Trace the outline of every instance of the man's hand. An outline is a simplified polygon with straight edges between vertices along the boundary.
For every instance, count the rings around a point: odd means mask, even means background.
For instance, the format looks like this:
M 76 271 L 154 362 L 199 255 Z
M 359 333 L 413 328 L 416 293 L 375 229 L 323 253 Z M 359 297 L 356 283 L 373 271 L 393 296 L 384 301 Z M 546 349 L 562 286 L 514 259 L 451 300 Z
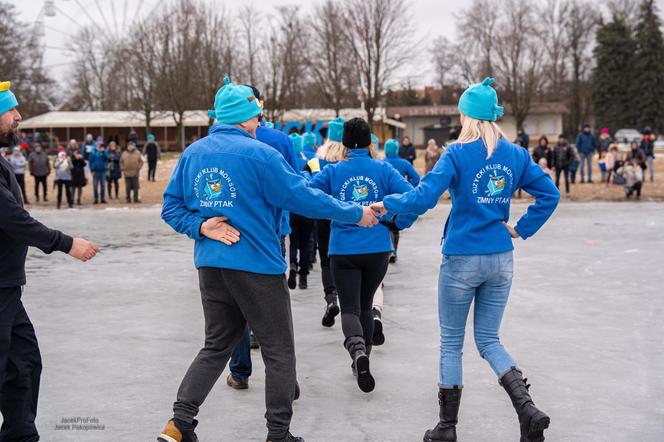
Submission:
M 200 234 L 206 237 L 223 243 L 230 246 L 236 243 L 240 240 L 240 232 L 238 231 L 227 223 L 228 217 L 223 216 L 208 219 L 203 223 L 201 225 Z
M 359 226 L 366 227 L 373 227 L 379 222 L 375 215 L 373 211 L 370 207 L 362 206 L 363 214 L 362 218 L 358 224 Z
M 68 254 L 77 259 L 81 261 L 85 262 L 95 257 L 99 249 L 97 245 L 87 240 L 80 238 L 74 238 L 73 240 L 72 247 Z
M 384 204 L 382 201 L 381 202 L 377 202 L 371 205 L 370 207 L 374 212 L 376 216 L 385 216 L 388 212 L 386 208 L 385 210 Z
M 511 237 L 517 239 L 515 238 L 520 238 L 520 236 L 518 232 L 510 225 L 505 222 L 503 222 L 503 223 L 505 227 L 508 231 Z

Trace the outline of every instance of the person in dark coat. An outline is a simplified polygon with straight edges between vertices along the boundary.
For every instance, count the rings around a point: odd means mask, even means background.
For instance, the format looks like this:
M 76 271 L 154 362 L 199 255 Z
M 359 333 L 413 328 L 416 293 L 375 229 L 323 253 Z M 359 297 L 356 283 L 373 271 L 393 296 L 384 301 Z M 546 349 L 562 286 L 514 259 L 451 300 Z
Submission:
M 0 432 L 0 441 L 38 441 L 39 436 L 35 423 L 37 410 L 40 379 L 42 368 L 41 357 L 35 331 L 21 299 L 26 283 L 25 263 L 29 246 L 36 247 L 48 254 L 58 250 L 82 261 L 92 259 L 97 253 L 97 246 L 87 240 L 72 237 L 47 227 L 36 220 L 24 209 L 22 193 L 11 166 L 4 158 L 0 157 L 0 263 L 0 380 L 0 410 L 3 422 Z M 9 82 L 0 83 L 0 145 L 16 145 L 18 124 L 22 117 L 17 109 L 18 103 L 10 88 Z M 52 284 L 58 284 L 57 278 Z
M 643 134 L 643 138 L 640 146 L 644 153 L 646 157 L 647 165 L 650 170 L 649 177 L 650 175 L 650 182 L 654 181 L 654 161 L 655 157 L 654 150 L 654 144 L 656 137 L 652 132 L 652 130 L 650 127 L 646 127 Z M 644 176 L 644 182 L 645 180 L 645 174 Z
M 77 205 L 81 206 L 82 189 L 87 185 L 86 170 L 87 162 L 84 158 L 80 151 L 74 151 L 72 162 L 73 167 L 72 170 L 72 195 L 75 195 Z
M 408 161 L 413 164 L 417 156 L 415 148 L 408 137 L 406 136 L 402 138 L 402 143 L 399 149 L 399 157 Z
M 148 181 L 155 181 L 156 170 L 157 164 L 161 157 L 161 151 L 160 146 L 156 140 L 154 134 L 148 134 L 147 139 L 147 143 L 144 145 L 142 154 L 147 157 L 148 167 Z
M 582 131 L 577 135 L 576 146 L 580 159 L 580 173 L 581 183 L 584 183 L 586 179 L 585 168 L 587 165 L 587 182 L 592 184 L 592 159 L 597 146 L 597 142 L 589 124 L 585 124 Z
M 558 140 L 553 150 L 553 163 L 552 165 L 555 169 L 555 183 L 557 188 L 559 189 L 561 173 L 564 177 L 566 194 L 569 194 L 570 190 L 569 181 L 569 168 L 574 160 L 574 151 L 568 144 L 566 138 L 562 134 L 558 136 Z
M 547 163 L 547 167 L 552 168 L 553 166 L 553 151 L 549 148 L 549 144 L 547 136 L 541 136 L 538 141 L 538 145 L 533 151 L 532 155 L 534 162 L 538 164 L 542 158 L 546 159 Z

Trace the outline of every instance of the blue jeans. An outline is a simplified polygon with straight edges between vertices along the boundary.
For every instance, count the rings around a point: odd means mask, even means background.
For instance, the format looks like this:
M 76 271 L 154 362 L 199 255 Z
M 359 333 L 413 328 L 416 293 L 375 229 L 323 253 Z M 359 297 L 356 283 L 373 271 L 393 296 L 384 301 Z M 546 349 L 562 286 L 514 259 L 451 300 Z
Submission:
M 230 371 L 234 379 L 238 381 L 243 381 L 248 379 L 252 373 L 252 366 L 250 342 L 250 330 L 248 324 L 240 341 L 233 350 L 229 364 Z
M 588 176 L 588 181 L 592 181 L 592 164 L 593 152 L 589 153 L 579 153 L 580 159 L 580 175 L 581 181 L 584 181 L 584 172 L 586 163 L 587 163 L 588 171 L 587 178 Z
M 95 201 L 98 201 L 100 196 L 102 201 L 105 200 L 105 172 L 93 172 L 93 183 L 94 197 Z
M 655 179 L 654 178 L 654 156 L 647 156 L 647 163 L 651 180 Z M 645 177 L 644 175 L 644 179 L 645 181 Z
M 482 358 L 488 361 L 492 369 L 499 377 L 511 368 L 516 367 L 516 363 L 506 351 L 500 341 L 499 336 L 500 325 L 511 287 L 513 271 L 513 257 L 511 252 L 487 255 L 452 256 L 443 255 L 439 279 L 439 316 L 441 332 L 440 381 L 441 387 L 463 386 L 462 369 L 462 355 L 467 317 L 471 304 L 474 299 L 474 337 L 477 348 Z

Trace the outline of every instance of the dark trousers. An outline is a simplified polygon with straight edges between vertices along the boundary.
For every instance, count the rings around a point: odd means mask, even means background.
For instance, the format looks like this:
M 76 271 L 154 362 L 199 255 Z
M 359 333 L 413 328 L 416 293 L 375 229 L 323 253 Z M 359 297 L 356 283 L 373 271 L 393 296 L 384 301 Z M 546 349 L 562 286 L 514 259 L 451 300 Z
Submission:
M 345 338 L 356 336 L 363 336 L 366 345 L 372 345 L 373 329 L 373 297 L 384 278 L 388 268 L 390 253 L 374 253 L 359 255 L 334 255 L 330 257 L 332 274 L 337 287 L 340 304 L 342 327 Z
M 35 181 L 35 196 L 38 201 L 39 197 L 39 186 L 41 185 L 43 188 L 43 196 L 45 200 L 47 197 L 47 176 L 36 176 L 34 177 Z
M 108 192 L 109 198 L 112 198 L 113 192 L 113 188 L 115 191 L 115 198 L 118 199 L 119 191 L 119 185 L 120 177 L 114 177 L 112 176 L 108 178 Z
M 290 298 L 284 275 L 265 275 L 233 270 L 203 267 L 199 269 L 199 279 L 205 322 L 205 344 L 190 366 L 179 388 L 174 406 L 174 417 L 185 422 L 192 422 L 202 404 L 226 366 L 233 350 L 245 333 L 248 322 L 261 345 L 261 352 L 265 365 L 266 415 L 269 438 L 279 439 L 284 438 L 288 431 L 292 414 L 292 402 L 294 397 L 296 377 L 294 344 Z
M 56 180 L 57 190 L 57 207 L 60 208 L 62 202 L 63 190 L 64 190 L 66 200 L 69 207 L 73 207 L 73 202 L 72 187 L 71 180 Z
M 22 287 L 13 288 L 0 288 L 0 411 L 3 417 L 3 423 L 0 429 L 0 441 L 6 441 L 37 442 L 39 438 L 35 423 L 42 366 L 40 353 L 34 329 L 21 301 Z
M 309 271 L 310 258 L 309 243 L 313 229 L 313 220 L 293 213 L 290 213 L 290 223 L 292 231 L 290 235 L 290 259 L 291 269 L 296 269 L 300 275 L 308 275 Z M 298 258 L 298 251 L 299 253 L 299 261 Z
M 15 176 L 19 185 L 21 189 L 24 202 L 27 203 L 27 197 L 25 189 L 25 174 L 21 173 L 22 174 L 15 174 Z
M 559 188 L 561 174 L 564 176 L 565 188 L 566 193 L 569 193 L 570 189 L 569 182 L 569 173 L 568 168 L 556 168 L 555 173 L 556 178 L 555 179 L 555 183 L 557 188 Z
M 132 190 L 133 192 L 133 201 L 138 203 L 139 199 L 139 177 L 125 177 L 126 195 L 127 202 L 131 201 Z
M 639 199 L 641 195 L 642 183 L 643 182 L 636 182 L 630 187 L 626 186 L 624 187 L 625 193 L 627 198 L 631 198 L 632 194 L 636 194 L 636 198 Z
M 148 159 L 148 180 L 155 181 L 157 163 L 157 159 L 153 160 Z
M 73 188 L 73 193 L 72 193 L 76 198 L 78 204 L 80 205 L 81 203 L 82 193 L 83 187 L 81 186 L 77 186 Z
M 398 247 L 400 236 L 400 231 L 390 231 L 391 238 L 395 256 L 397 255 Z
M 333 302 L 337 297 L 336 292 L 337 292 L 330 268 L 330 259 L 328 254 L 330 233 L 331 229 L 331 220 L 316 220 L 316 229 L 319 255 L 320 261 L 322 281 L 325 297 L 327 303 Z
M 229 364 L 229 368 L 233 378 L 239 381 L 247 380 L 252 375 L 252 366 L 250 340 L 250 330 L 249 326 L 246 326 L 245 331 L 240 341 L 233 350 Z

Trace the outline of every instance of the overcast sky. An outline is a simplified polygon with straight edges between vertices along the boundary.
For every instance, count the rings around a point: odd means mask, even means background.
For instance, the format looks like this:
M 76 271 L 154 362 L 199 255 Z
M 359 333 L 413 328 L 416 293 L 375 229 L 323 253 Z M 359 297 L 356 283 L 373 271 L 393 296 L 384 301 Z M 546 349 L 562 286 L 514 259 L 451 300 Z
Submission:
M 41 10 L 46 0 L 8 0 L 15 5 L 23 22 L 34 23 L 38 18 L 42 18 L 46 27 L 46 51 L 45 64 L 55 79 L 61 80 L 65 78 L 72 55 L 63 50 L 67 41 L 80 26 L 94 22 L 99 26 L 100 32 L 120 31 L 124 28 L 123 23 L 131 23 L 133 17 L 144 17 L 161 4 L 167 3 L 163 0 L 54 0 L 57 9 L 55 17 L 43 17 Z M 429 42 L 441 34 L 453 40 L 456 32 L 454 13 L 470 5 L 473 0 L 411 0 L 409 13 L 412 17 L 411 30 L 417 38 L 422 38 L 425 43 L 408 68 L 408 75 L 415 84 L 429 84 L 433 79 L 433 73 L 428 52 Z M 309 10 L 313 4 L 321 0 L 308 1 L 300 0 L 247 0 L 243 1 L 217 0 L 207 0 L 212 4 L 232 10 L 238 8 L 240 4 L 250 3 L 269 13 L 275 6 L 290 5 L 301 5 L 305 10 Z M 660 13 L 664 10 L 664 0 L 656 0 Z M 594 0 L 599 5 L 606 0 Z

